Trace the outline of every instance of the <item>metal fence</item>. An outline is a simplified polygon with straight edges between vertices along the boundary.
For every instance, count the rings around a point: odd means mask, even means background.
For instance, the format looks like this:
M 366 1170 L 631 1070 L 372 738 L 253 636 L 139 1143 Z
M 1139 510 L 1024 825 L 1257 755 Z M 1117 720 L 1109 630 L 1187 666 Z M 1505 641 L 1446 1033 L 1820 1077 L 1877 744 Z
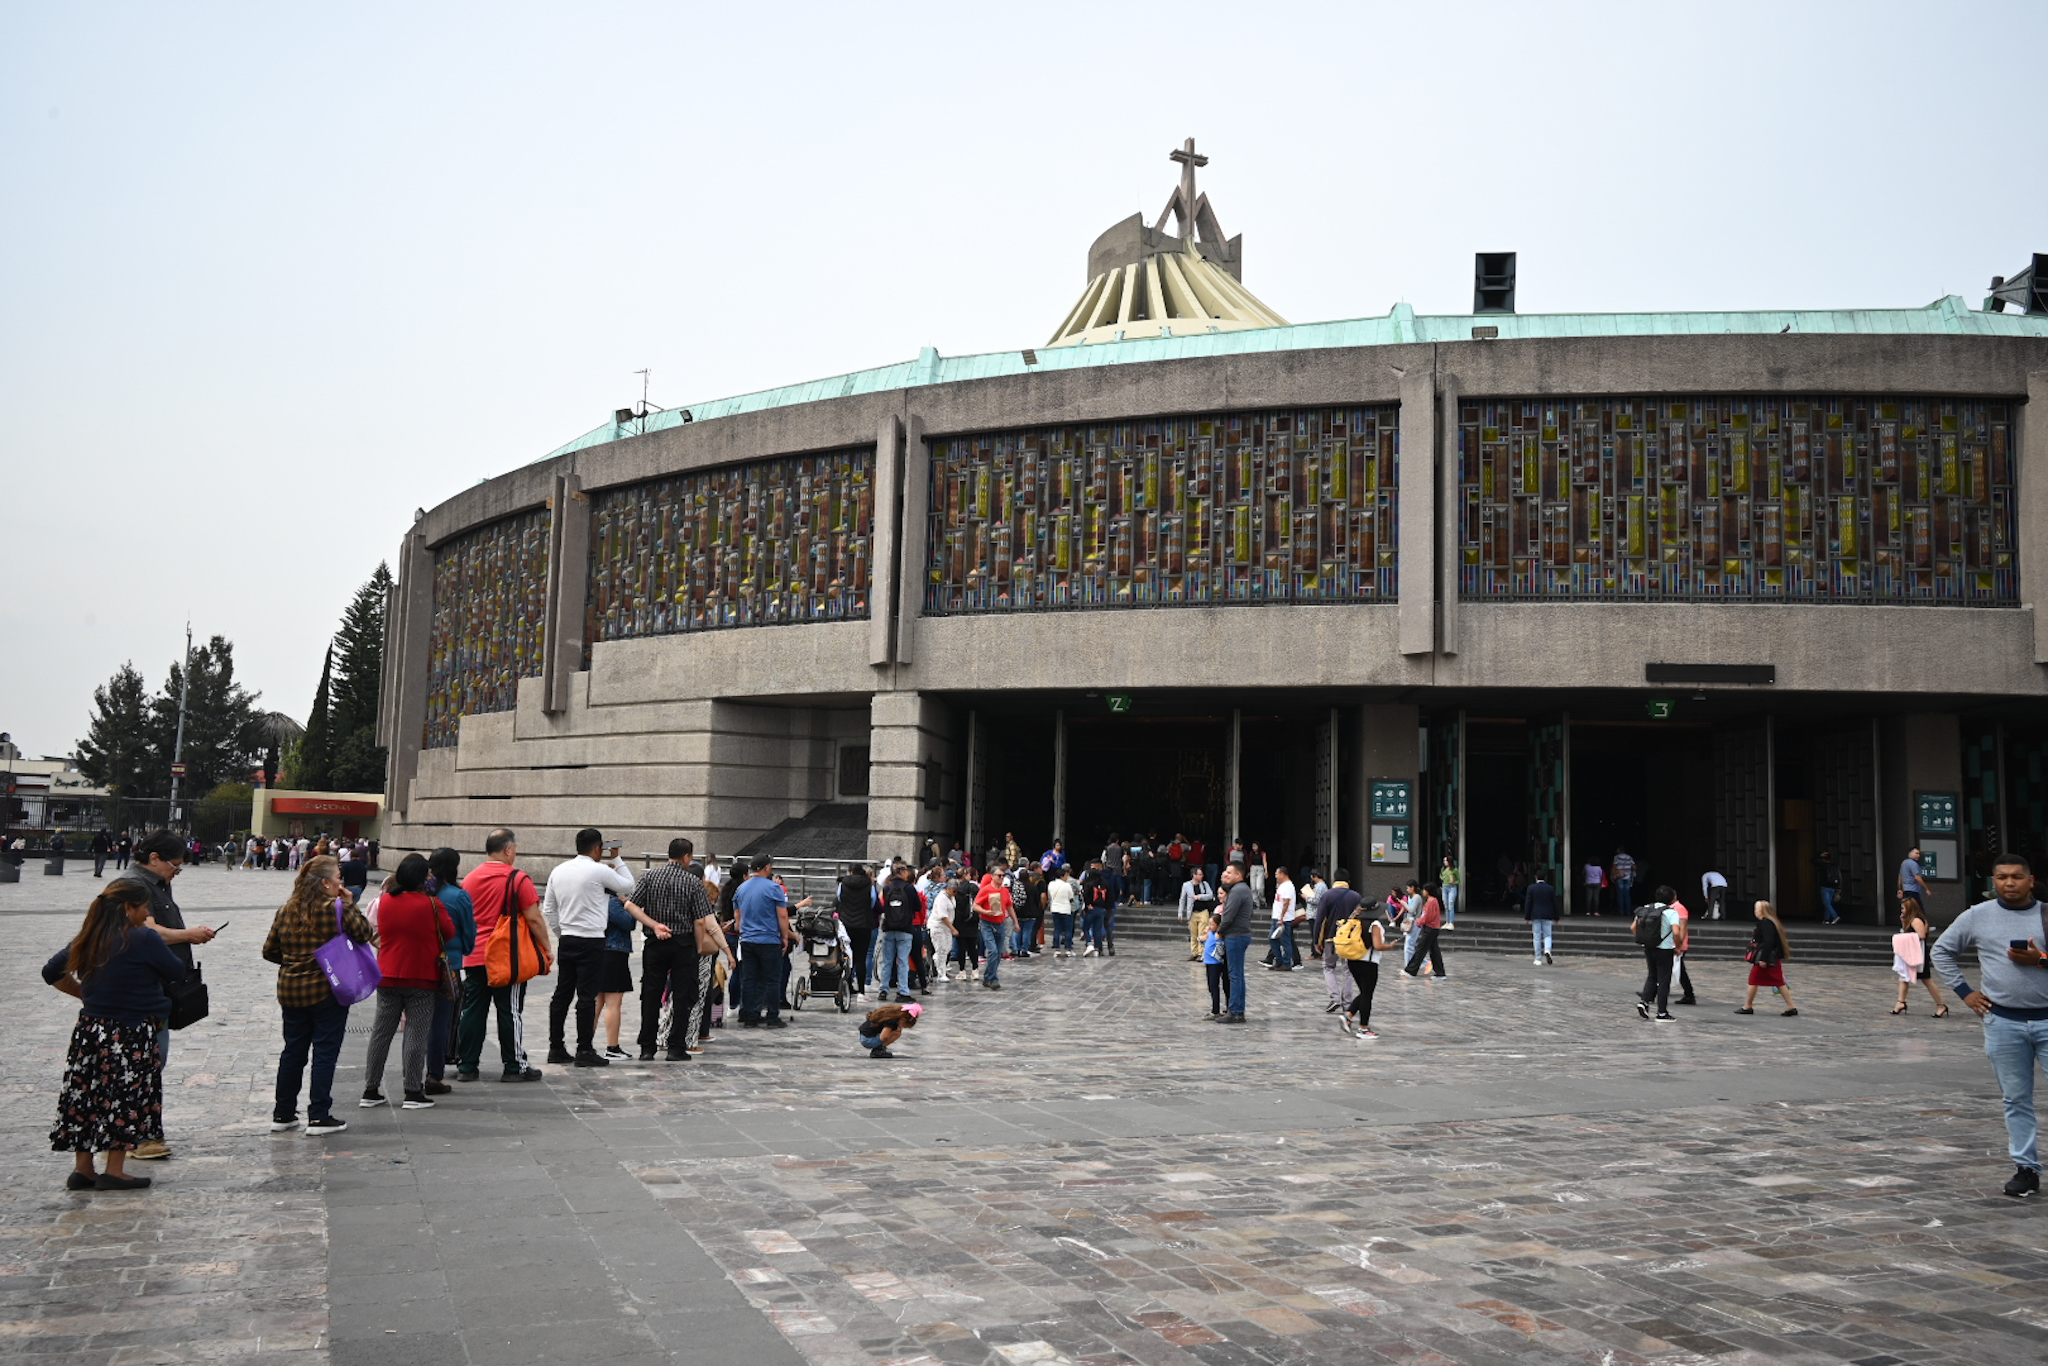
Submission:
M 838 882 L 846 867 L 846 862 L 841 860 L 810 858 L 776 858 L 773 863 L 776 874 L 784 883 L 794 901 L 807 896 L 819 897 L 821 904 L 830 903 L 836 896 Z M 642 851 L 638 856 L 642 860 L 643 871 L 666 858 L 667 854 Z M 745 877 L 745 860 L 735 860 L 726 870 L 729 876 Z

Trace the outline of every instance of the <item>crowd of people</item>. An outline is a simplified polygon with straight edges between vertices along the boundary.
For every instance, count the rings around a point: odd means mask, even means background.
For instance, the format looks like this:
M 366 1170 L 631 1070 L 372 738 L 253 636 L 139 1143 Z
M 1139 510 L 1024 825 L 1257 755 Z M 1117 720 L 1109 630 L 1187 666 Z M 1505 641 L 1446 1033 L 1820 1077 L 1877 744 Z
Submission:
M 370 898 L 348 865 L 367 868 L 367 849 L 309 845 L 261 948 L 275 966 L 281 1036 L 270 1129 L 318 1136 L 345 1131 L 332 1089 L 351 1008 L 376 997 L 359 1107 L 384 1107 L 390 1047 L 402 1039 L 396 1104 L 423 1111 L 481 1075 L 484 1044 L 495 1016 L 500 1081 L 537 1082 L 522 1030 L 527 985 L 552 973 L 547 1063 L 591 1069 L 633 1056 L 622 1042 L 636 931 L 640 937 L 638 1060 L 682 1063 L 703 1054 L 718 1028 L 781 1029 L 801 946 L 807 971 L 836 963 L 860 1012 L 854 1036 L 869 1058 L 886 1059 L 926 1013 L 917 997 L 956 980 L 1002 991 L 1003 964 L 1038 957 L 1113 957 L 1121 885 L 1110 858 L 1090 858 L 1078 874 L 1058 849 L 1013 865 L 999 852 L 979 875 L 966 863 L 849 865 L 825 907 L 793 897 L 766 856 L 722 869 L 678 836 L 663 863 L 635 875 L 595 828 L 577 832 L 576 857 L 554 869 L 543 891 L 520 866 L 516 832 L 501 827 L 487 836 L 483 860 L 464 875 L 456 849 L 407 854 Z M 176 1029 L 207 1011 L 191 949 L 214 938 L 213 928 L 187 925 L 171 889 L 190 852 L 182 836 L 156 831 L 134 842 L 132 865 L 96 895 L 77 933 L 43 965 L 44 981 L 80 1000 L 50 1142 L 73 1159 L 68 1188 L 113 1191 L 147 1187 L 127 1164 L 170 1156 L 162 1125 L 162 1075 Z M 1299 934 L 1322 969 L 1331 1012 L 1349 1037 L 1368 1043 L 1381 964 L 1395 953 L 1406 977 L 1442 980 L 1449 883 L 1411 881 L 1371 900 L 1338 868 L 1328 878 L 1267 863 L 1265 897 L 1247 860 L 1228 859 L 1216 870 L 1185 858 L 1178 902 L 1206 980 L 1210 1023 L 1246 1024 L 1250 946 L 1263 933 L 1269 971 L 1305 971 Z M 1985 1023 L 1985 1045 L 2003 1090 L 2014 1173 L 2005 1193 L 2030 1196 L 2040 1187 L 2032 1075 L 2048 1061 L 2048 929 L 2026 859 L 2004 854 L 1994 864 L 1995 898 L 1972 907 L 1934 938 L 1920 897 L 1900 894 L 1894 963 L 1901 1014 L 1917 981 L 1946 1016 L 1937 976 Z M 1674 1021 L 1670 1006 L 1696 1003 L 1685 961 L 1693 913 L 1668 884 L 1631 914 L 1647 975 L 1632 1004 L 1645 1019 Z M 1785 1017 L 1799 1015 L 1784 974 L 1792 940 L 1771 902 L 1755 901 L 1744 1014 L 1754 1014 L 1760 990 L 1779 993 Z M 1537 964 L 1552 962 L 1546 929 L 1563 900 L 1537 870 L 1523 896 Z M 1983 977 L 1974 990 L 1963 974 L 1972 954 Z

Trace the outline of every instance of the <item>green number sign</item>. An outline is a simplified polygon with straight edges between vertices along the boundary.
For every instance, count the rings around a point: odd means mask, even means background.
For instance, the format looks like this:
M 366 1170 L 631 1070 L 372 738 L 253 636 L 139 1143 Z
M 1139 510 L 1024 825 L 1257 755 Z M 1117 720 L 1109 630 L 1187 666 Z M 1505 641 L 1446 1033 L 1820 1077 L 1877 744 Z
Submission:
M 1671 718 L 1675 709 L 1675 703 L 1668 699 L 1653 699 L 1646 702 L 1646 710 L 1650 719 L 1661 720 Z
M 1111 713 L 1121 714 L 1128 713 L 1132 710 L 1132 696 L 1125 694 L 1108 694 L 1106 698 L 1108 709 Z

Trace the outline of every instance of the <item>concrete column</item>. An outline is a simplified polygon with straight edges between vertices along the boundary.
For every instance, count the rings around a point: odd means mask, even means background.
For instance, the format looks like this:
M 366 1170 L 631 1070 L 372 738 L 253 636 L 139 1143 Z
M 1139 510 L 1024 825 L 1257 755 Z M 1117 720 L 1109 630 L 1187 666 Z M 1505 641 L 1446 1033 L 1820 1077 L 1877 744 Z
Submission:
M 2027 403 L 2020 413 L 2016 513 L 2020 600 L 2031 610 L 2033 621 L 2033 659 L 2036 664 L 2048 663 L 2048 369 L 2029 374 Z
M 1404 654 L 1431 654 L 1436 648 L 1435 546 L 1436 542 L 1436 397 L 1433 371 L 1417 367 L 1402 375 L 1400 383 L 1398 554 L 1399 650 Z
M 550 499 L 550 535 L 544 616 L 544 646 L 543 711 L 554 715 L 567 711 L 574 676 L 582 671 L 586 642 L 591 520 L 591 505 L 574 470 L 564 470 L 556 474 Z
M 958 769 L 952 733 L 950 708 L 938 700 L 911 690 L 875 693 L 870 710 L 870 793 L 868 801 L 869 858 L 882 859 L 899 856 L 914 859 L 922 836 L 951 829 L 944 801 L 946 771 Z M 926 765 L 940 766 L 936 783 L 927 776 Z
M 1462 549 L 1461 544 L 1462 498 L 1459 477 L 1458 437 L 1461 390 L 1457 375 L 1439 371 L 1438 429 L 1439 457 L 1438 473 L 1437 618 L 1437 649 L 1446 656 L 1459 654 L 1458 617 Z
M 869 607 L 870 611 L 869 663 L 876 666 L 888 665 L 893 657 L 902 507 L 901 455 L 902 425 L 895 414 L 882 418 L 877 436 L 874 476 L 873 522 L 871 544 Z
M 1228 828 L 1224 833 L 1225 850 L 1241 836 L 1241 709 L 1234 708 L 1232 712 L 1227 755 L 1228 783 Z
M 1915 793 L 1922 792 L 1962 793 L 1962 772 L 1959 718 L 1953 714 L 1918 713 L 1883 718 L 1880 723 L 1880 884 L 1887 913 L 1895 904 L 1896 870 L 1909 849 L 1920 841 Z M 1928 880 L 1930 918 L 1939 926 L 1946 926 L 1970 903 L 1961 867 L 1943 868 L 1944 878 Z M 1962 841 L 1960 831 L 1951 838 L 1960 852 Z
M 1421 780 L 1418 706 L 1367 704 L 1359 707 L 1357 728 L 1349 768 L 1347 824 L 1351 841 L 1358 853 L 1351 883 L 1361 889 L 1375 886 L 1369 871 L 1376 866 L 1396 870 L 1404 879 L 1420 872 L 1414 860 L 1421 845 L 1419 822 L 1411 817 L 1411 847 L 1405 863 L 1373 865 L 1370 860 L 1370 784 L 1374 781 L 1407 781 L 1411 786 L 1411 799 L 1419 789 Z M 1419 814 L 1419 806 L 1411 802 L 1411 811 Z
M 429 655 L 434 604 L 434 555 L 418 532 L 411 532 L 402 541 L 397 563 L 399 612 L 387 619 L 387 673 L 391 690 L 381 702 L 380 711 L 388 716 L 388 726 L 380 721 L 381 739 L 389 748 L 385 809 L 402 814 L 408 809 L 411 783 L 418 770 L 427 700 Z
M 1066 762 L 1067 752 L 1064 709 L 1055 709 L 1052 838 L 1054 842 L 1061 842 L 1065 839 L 1064 824 L 1066 781 Z
M 908 664 L 915 658 L 916 624 L 920 617 L 927 579 L 927 545 L 929 526 L 930 453 L 924 441 L 923 418 L 912 414 L 906 418 L 902 472 L 899 590 L 897 600 L 895 661 Z

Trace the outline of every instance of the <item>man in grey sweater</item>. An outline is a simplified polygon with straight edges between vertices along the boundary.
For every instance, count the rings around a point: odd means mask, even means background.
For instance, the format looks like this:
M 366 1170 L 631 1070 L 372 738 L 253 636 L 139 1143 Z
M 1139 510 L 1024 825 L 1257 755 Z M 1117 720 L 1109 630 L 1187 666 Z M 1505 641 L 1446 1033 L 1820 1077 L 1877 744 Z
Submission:
M 1228 969 L 1229 995 L 1226 1014 L 1212 1018 L 1212 1023 L 1245 1024 L 1246 993 L 1245 961 L 1258 904 L 1256 896 L 1248 883 L 1246 865 L 1242 862 L 1232 862 L 1221 871 L 1220 881 L 1227 894 L 1219 912 L 1219 936 Z
M 1993 866 L 1994 899 L 1968 908 L 1941 936 L 1933 948 L 1933 966 L 1970 1008 L 1983 1019 L 1985 1048 L 2000 1083 L 2015 1175 L 2003 1186 L 2006 1195 L 2021 1198 L 2037 1195 L 2041 1181 L 2037 1120 L 2033 1096 L 2035 1069 L 2048 1066 L 2048 957 L 2048 921 L 2035 894 L 2035 880 L 2028 861 L 2016 854 L 2002 854 Z M 1973 991 L 1963 974 L 1962 955 L 1974 949 L 1981 974 L 1981 989 Z

